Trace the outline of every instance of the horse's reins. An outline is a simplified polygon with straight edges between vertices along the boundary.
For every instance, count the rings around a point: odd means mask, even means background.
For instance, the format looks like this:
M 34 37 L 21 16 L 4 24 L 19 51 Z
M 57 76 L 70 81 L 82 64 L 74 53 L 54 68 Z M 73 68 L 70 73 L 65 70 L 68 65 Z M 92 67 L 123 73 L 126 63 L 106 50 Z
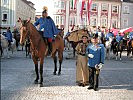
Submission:
M 31 48 L 33 52 L 39 51 L 38 50 L 39 46 L 40 42 L 41 42 L 41 38 L 40 38 L 37 46 L 36 44 L 34 47 L 35 48 Z M 27 32 L 27 36 L 26 37 L 30 39 L 32 38 L 32 36 L 29 29 L 26 27 L 26 30 L 29 30 Z M 28 27 L 30 28 L 29 25 Z M 33 38 L 33 40 L 34 40 L 34 39 Z M 31 41 L 30 42 L 31 44 Z M 33 42 L 33 41 L 32 40 L 32 42 Z

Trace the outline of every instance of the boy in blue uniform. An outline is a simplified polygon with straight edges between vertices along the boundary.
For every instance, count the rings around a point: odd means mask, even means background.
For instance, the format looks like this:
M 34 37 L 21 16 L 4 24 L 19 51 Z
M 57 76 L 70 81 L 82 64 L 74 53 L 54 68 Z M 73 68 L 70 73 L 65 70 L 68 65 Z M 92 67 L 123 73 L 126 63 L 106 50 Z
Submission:
M 97 34 L 93 34 L 91 41 L 92 43 L 88 45 L 88 47 L 86 49 L 87 56 L 89 57 L 88 63 L 89 69 L 89 79 L 90 87 L 89 85 L 88 89 L 95 89 L 93 90 L 97 91 L 98 85 L 98 78 L 99 74 L 97 74 L 97 70 L 98 72 L 100 67 L 101 68 L 103 66 L 104 62 L 104 45 L 102 44 L 98 44 L 98 36 Z M 97 77 L 96 79 L 95 81 L 95 77 Z
M 45 38 L 47 40 L 48 44 L 49 51 L 48 49 L 50 55 L 52 51 L 52 42 L 55 36 L 60 32 L 55 25 L 55 24 L 51 17 L 49 16 L 48 15 L 47 11 L 47 7 L 44 7 L 43 9 L 44 11 L 42 13 L 42 17 L 37 20 L 34 24 L 36 26 L 40 25 L 39 30 L 41 33 L 44 39 Z

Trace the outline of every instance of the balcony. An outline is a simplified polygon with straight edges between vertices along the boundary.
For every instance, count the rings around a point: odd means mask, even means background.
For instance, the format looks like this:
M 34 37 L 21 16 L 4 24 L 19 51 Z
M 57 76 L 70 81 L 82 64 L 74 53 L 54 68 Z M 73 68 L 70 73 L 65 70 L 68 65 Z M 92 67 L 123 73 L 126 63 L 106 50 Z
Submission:
M 6 22 L 8 20 L 6 19 L 2 19 L 3 22 Z
M 97 9 L 90 9 L 93 11 L 97 11 Z

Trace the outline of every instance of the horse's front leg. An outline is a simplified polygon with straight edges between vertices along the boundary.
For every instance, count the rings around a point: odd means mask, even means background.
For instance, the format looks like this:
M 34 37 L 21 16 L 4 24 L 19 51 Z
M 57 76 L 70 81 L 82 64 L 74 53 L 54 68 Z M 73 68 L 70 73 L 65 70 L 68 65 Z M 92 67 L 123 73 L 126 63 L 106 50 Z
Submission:
M 43 57 L 41 60 L 40 58 L 40 87 L 43 87 L 43 59 L 44 61 Z
M 28 56 L 27 51 L 27 46 L 25 45 L 26 57 Z
M 59 58 L 59 68 L 58 75 L 62 74 L 61 73 L 61 67 L 63 59 L 63 51 L 58 53 L 59 55 L 58 54 Z
M 116 51 L 116 61 L 118 58 L 118 51 Z
M 73 56 L 75 59 L 75 52 L 76 52 L 75 48 L 73 48 Z
M 36 78 L 34 82 L 36 85 L 38 83 L 39 77 L 38 68 L 38 64 L 35 64 L 35 66 Z
M 38 66 L 38 61 L 34 58 L 36 57 L 32 57 L 34 62 L 35 66 L 36 78 L 34 82 L 36 84 L 37 84 L 39 79 Z
M 40 64 L 40 87 L 43 87 L 43 64 Z
M 57 67 L 57 57 L 55 57 L 57 56 L 53 57 L 54 61 L 54 67 L 55 65 L 54 70 L 53 74 L 56 75 Z
M 120 60 L 123 60 L 121 59 L 122 51 L 120 51 L 120 52 Z
M 132 58 L 133 56 L 133 46 L 132 48 Z
M 110 59 L 110 47 L 109 50 L 109 56 L 108 54 L 109 57 L 109 61 Z

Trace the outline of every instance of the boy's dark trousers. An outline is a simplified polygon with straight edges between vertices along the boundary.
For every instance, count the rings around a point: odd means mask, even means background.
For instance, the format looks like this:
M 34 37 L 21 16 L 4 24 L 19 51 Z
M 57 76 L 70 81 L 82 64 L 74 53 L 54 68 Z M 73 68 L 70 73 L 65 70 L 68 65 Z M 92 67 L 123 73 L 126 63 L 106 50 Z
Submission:
M 95 89 L 98 88 L 99 78 L 99 73 L 97 73 L 95 68 L 93 67 L 89 67 L 89 81 L 91 88 L 92 86 L 94 90 Z

